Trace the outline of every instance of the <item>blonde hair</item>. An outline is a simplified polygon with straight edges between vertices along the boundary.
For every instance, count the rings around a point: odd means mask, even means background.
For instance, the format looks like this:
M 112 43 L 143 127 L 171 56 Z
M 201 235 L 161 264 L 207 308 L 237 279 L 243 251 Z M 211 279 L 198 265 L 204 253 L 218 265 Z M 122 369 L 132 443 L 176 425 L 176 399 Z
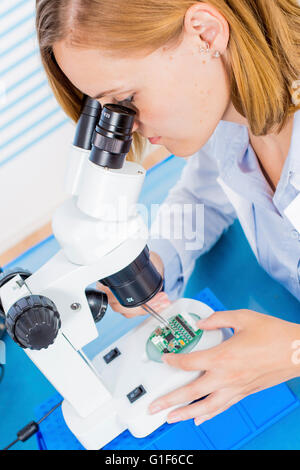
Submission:
M 231 99 L 237 111 L 247 118 L 252 133 L 257 136 L 280 131 L 286 123 L 288 117 L 300 109 L 300 103 L 293 99 L 295 83 L 300 77 L 300 6 L 297 0 L 208 0 L 224 17 L 230 26 L 230 37 L 228 46 L 229 68 L 231 87 Z M 36 24 L 42 61 L 51 86 L 58 101 L 67 114 L 76 122 L 79 117 L 83 95 L 66 77 L 56 63 L 52 48 L 57 41 L 70 38 L 73 44 L 80 47 L 101 46 L 102 50 L 122 55 L 146 51 L 151 52 L 165 45 L 175 44 L 180 40 L 183 30 L 186 11 L 198 0 L 127 0 L 124 5 L 124 0 L 36 0 Z M 137 159 L 143 148 L 144 139 L 135 132 L 133 150 L 130 157 Z

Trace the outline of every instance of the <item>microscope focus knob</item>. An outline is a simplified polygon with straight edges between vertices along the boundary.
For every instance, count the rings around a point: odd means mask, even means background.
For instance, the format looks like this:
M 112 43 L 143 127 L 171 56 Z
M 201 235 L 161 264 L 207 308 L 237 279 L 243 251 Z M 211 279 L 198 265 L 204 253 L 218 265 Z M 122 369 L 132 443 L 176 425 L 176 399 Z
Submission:
M 20 299 L 12 305 L 7 313 L 6 322 L 7 331 L 14 341 L 19 344 L 22 348 L 28 348 L 34 350 L 46 349 L 49 345 L 53 344 L 56 337 L 61 326 L 60 316 L 54 303 L 46 297 L 38 295 L 31 295 Z

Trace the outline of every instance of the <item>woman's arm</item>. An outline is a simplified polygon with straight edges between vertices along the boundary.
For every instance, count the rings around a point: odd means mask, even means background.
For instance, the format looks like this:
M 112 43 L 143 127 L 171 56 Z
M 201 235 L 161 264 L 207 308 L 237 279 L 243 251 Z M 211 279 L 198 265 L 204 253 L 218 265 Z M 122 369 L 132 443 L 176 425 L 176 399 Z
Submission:
M 150 250 L 159 254 L 165 267 L 165 290 L 173 301 L 180 296 L 189 277 L 193 270 L 195 261 L 198 257 L 208 251 L 217 241 L 222 234 L 233 222 L 237 215 L 217 181 L 219 174 L 217 163 L 213 155 L 214 137 L 212 137 L 204 147 L 188 159 L 187 163 L 177 184 L 171 189 L 167 198 L 161 207 L 151 230 L 151 239 L 149 243 Z

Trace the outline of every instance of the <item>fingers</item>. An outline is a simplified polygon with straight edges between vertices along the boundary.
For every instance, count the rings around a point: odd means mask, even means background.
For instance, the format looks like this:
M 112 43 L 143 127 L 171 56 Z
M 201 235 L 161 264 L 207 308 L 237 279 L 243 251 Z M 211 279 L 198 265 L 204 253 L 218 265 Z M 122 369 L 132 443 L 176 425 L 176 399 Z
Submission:
M 195 424 L 199 425 L 205 421 L 209 420 L 221 413 L 242 399 L 243 397 L 237 395 L 233 389 L 223 389 L 218 391 L 215 391 L 204 399 L 200 401 L 181 408 L 176 409 L 169 414 L 167 420 L 170 423 L 174 423 L 179 421 L 183 421 L 191 419 L 195 419 Z
M 197 351 L 185 354 L 182 353 L 178 354 L 173 353 L 163 354 L 162 357 L 163 362 L 173 367 L 188 371 L 194 371 L 196 370 L 201 371 L 210 369 L 213 365 L 214 359 L 219 349 L 219 345 L 217 347 L 202 351 Z
M 222 328 L 232 328 L 236 331 L 240 331 L 243 327 L 247 319 L 247 310 L 238 310 L 236 311 L 224 311 L 216 312 L 206 319 L 200 320 L 197 324 L 198 327 L 205 330 L 210 330 Z
M 218 415 L 222 413 L 229 408 L 243 399 L 245 397 L 242 395 L 238 395 L 230 391 L 228 392 L 220 390 L 222 391 L 217 392 L 211 396 L 206 399 L 210 398 L 210 399 L 205 406 L 208 411 L 208 414 L 203 414 L 204 412 L 203 408 L 198 408 L 194 410 L 197 415 L 195 418 L 193 415 L 195 425 L 198 426 L 204 422 L 213 418 Z
M 171 302 L 165 292 L 160 292 L 150 300 L 150 301 L 146 304 L 150 306 L 159 313 L 160 312 L 166 308 L 171 304 Z
M 156 413 L 164 409 L 166 409 L 182 403 L 190 402 L 203 397 L 214 391 L 214 383 L 209 375 L 203 374 L 205 375 L 187 385 L 184 386 L 166 395 L 161 397 L 157 400 L 152 403 L 149 408 L 149 412 L 152 414 Z

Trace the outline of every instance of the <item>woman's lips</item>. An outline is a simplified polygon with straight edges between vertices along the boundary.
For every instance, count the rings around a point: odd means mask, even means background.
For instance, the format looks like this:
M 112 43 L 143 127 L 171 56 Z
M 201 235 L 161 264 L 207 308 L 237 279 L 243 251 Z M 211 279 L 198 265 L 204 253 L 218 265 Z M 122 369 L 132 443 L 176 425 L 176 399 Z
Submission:
M 153 138 L 149 138 L 147 139 L 151 142 L 150 143 L 154 145 L 158 143 L 161 138 L 162 137 L 151 137 Z

